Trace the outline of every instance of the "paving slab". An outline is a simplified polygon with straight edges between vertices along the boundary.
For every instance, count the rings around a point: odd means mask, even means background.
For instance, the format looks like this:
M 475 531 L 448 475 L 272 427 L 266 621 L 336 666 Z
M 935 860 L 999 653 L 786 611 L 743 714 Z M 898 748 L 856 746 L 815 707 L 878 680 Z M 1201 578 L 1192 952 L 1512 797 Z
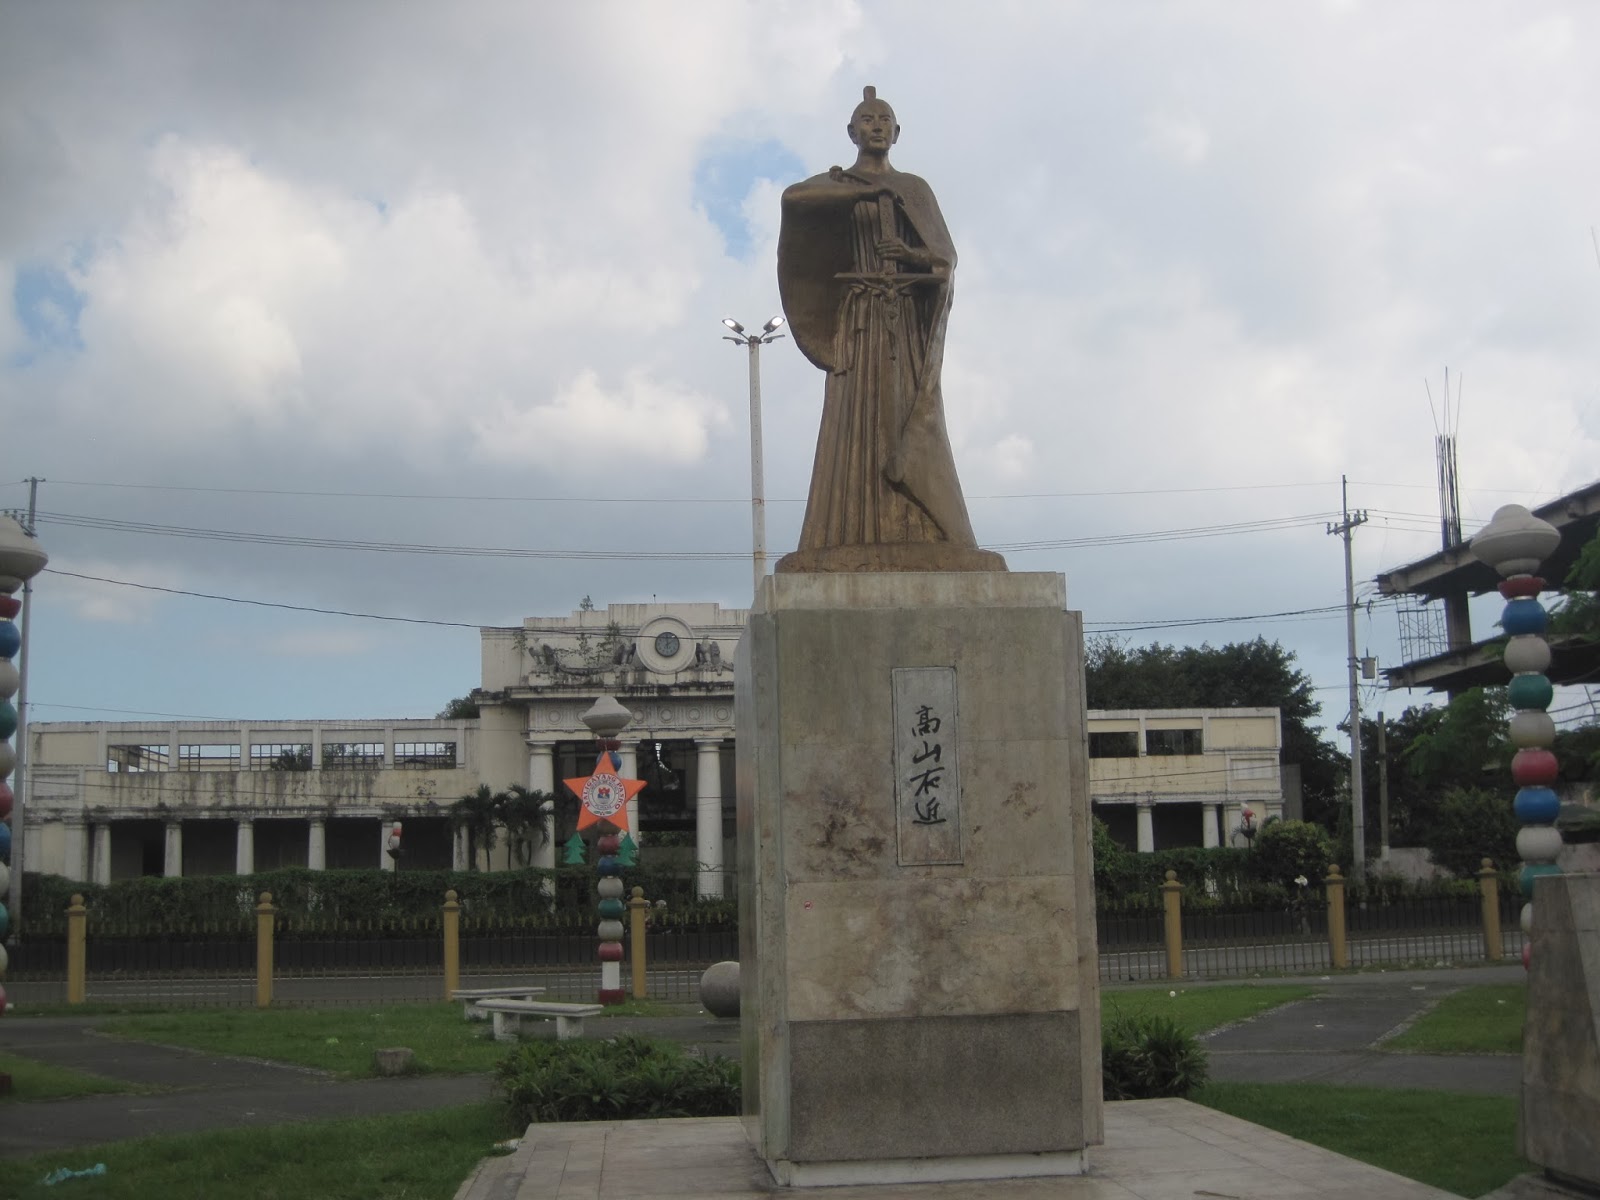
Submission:
M 1450 1194 L 1180 1099 L 1113 1103 L 1106 1106 L 1106 1144 L 1089 1151 L 1090 1170 L 1086 1175 L 952 1183 L 851 1186 L 796 1190 L 777 1187 L 747 1140 L 739 1118 L 531 1125 L 514 1155 L 488 1164 L 462 1186 L 455 1200 L 682 1200 L 686 1197 L 751 1198 L 800 1193 L 819 1200 L 1158 1200 L 1223 1197 L 1233 1200 L 1442 1200 Z M 676 1165 L 663 1169 L 660 1164 L 668 1155 Z
M 1519 1095 L 1522 1069 L 1519 1055 L 1448 1055 L 1387 1052 L 1381 1048 L 1386 1039 L 1405 1028 L 1450 993 L 1481 982 L 1500 982 L 1458 972 L 1431 972 L 1419 979 L 1362 979 L 1317 996 L 1294 1002 L 1200 1037 L 1209 1055 L 1211 1077 L 1221 1081 L 1263 1083 L 1317 1082 L 1331 1085 L 1413 1088 L 1509 1096 Z

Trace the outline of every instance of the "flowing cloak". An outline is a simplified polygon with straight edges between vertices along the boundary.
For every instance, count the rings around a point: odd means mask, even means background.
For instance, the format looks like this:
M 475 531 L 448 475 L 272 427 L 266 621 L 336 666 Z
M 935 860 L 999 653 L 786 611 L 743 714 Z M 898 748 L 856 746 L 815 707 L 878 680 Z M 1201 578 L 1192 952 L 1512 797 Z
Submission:
M 933 192 L 921 177 L 891 170 L 871 180 L 894 195 L 897 226 L 907 242 L 927 248 L 939 262 L 902 310 L 912 319 L 897 335 L 917 340 L 911 359 L 919 364 L 910 396 L 877 395 L 866 399 L 875 406 L 896 405 L 896 429 L 876 466 L 889 487 L 911 500 L 934 527 L 931 536 L 903 535 L 905 540 L 943 541 L 964 547 L 976 547 L 946 431 L 940 386 L 945 330 L 953 293 L 951 274 L 957 255 Z M 827 533 L 811 528 L 828 455 L 856 452 L 854 447 L 827 445 L 828 408 L 849 386 L 843 377 L 853 373 L 851 336 L 852 297 L 861 287 L 846 276 L 863 272 L 853 215 L 861 202 L 871 200 L 874 192 L 861 183 L 822 174 L 793 185 L 784 192 L 778 251 L 778 274 L 782 307 L 798 347 L 813 364 L 829 373 L 823 427 L 801 546 L 832 543 Z M 883 383 L 897 368 L 863 373 Z M 919 274 L 914 269 L 901 265 L 903 275 Z

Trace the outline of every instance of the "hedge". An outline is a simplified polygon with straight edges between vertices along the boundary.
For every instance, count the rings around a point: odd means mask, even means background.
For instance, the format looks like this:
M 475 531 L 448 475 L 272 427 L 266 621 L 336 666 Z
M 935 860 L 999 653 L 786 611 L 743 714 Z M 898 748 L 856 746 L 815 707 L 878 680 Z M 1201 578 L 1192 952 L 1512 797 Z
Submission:
M 446 890 L 455 890 L 462 905 L 463 932 L 485 929 L 563 928 L 595 921 L 595 868 L 573 866 L 497 872 L 430 870 L 320 870 L 289 868 L 241 876 L 144 877 L 100 885 L 29 872 L 24 878 L 25 933 L 32 935 L 60 933 L 72 894 L 81 894 L 102 935 L 149 933 L 190 934 L 252 930 L 259 893 L 270 892 L 285 932 L 357 929 L 377 933 L 405 933 L 438 926 Z M 641 886 L 652 905 L 652 928 L 663 929 L 678 924 L 729 926 L 736 922 L 736 902 L 695 900 L 694 877 L 641 867 L 627 869 L 622 877 L 626 887 Z

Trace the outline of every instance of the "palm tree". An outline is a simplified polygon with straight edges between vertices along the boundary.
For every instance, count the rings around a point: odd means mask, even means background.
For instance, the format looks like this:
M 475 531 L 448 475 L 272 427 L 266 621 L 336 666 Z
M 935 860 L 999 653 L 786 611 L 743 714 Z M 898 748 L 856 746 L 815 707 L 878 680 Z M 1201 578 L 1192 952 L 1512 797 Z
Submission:
M 494 849 L 503 829 L 516 856 L 531 859 L 531 851 L 547 842 L 552 834 L 545 816 L 553 811 L 555 797 L 547 793 L 534 791 L 519 784 L 512 784 L 497 793 L 486 784 L 463 796 L 450 807 L 449 816 L 453 829 L 466 831 L 469 860 L 476 870 L 480 850 L 486 855 Z

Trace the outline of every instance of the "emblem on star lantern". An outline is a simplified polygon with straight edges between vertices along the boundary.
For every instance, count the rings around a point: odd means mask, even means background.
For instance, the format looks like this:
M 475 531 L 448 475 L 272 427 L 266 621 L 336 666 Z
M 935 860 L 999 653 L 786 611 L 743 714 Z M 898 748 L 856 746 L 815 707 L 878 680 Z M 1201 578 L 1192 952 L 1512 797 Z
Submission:
M 600 754 L 593 772 L 587 776 L 565 779 L 563 784 L 580 799 L 581 805 L 576 828 L 581 831 L 591 825 L 606 823 L 621 831 L 626 831 L 628 827 L 626 804 L 646 786 L 643 780 L 624 779 L 620 775 L 620 760 L 611 750 Z

